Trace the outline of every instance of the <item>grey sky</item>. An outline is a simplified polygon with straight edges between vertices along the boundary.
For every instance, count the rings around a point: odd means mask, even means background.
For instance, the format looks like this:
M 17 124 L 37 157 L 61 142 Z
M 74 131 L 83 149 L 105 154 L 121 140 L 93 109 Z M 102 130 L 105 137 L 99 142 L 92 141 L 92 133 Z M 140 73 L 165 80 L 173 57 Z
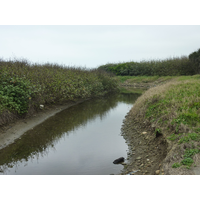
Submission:
M 93 26 L 79 25 L 73 26 L 69 25 L 59 26 L 16 26 L 8 26 L 0 25 L 0 57 L 5 59 L 12 58 L 25 58 L 32 62 L 42 63 L 47 62 L 62 64 L 73 66 L 80 66 L 90 68 L 94 68 L 106 63 L 121 62 L 136 61 L 156 59 L 163 59 L 175 56 L 187 55 L 200 48 L 200 25 L 195 26 L 189 25 L 178 26 L 174 25 L 170 26 L 164 25 L 160 26 L 152 25 L 143 26 L 133 25 L 103 26 L 99 25 Z

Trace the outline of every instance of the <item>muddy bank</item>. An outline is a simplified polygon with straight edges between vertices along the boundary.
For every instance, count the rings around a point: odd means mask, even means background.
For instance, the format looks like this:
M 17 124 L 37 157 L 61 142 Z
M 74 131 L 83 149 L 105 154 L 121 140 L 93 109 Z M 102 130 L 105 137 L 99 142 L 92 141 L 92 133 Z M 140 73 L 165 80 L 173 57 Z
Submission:
M 17 139 L 19 138 L 27 131 L 34 128 L 36 126 L 44 121 L 48 118 L 63 110 L 82 102 L 86 100 L 79 100 L 75 102 L 68 102 L 64 104 L 60 105 L 45 106 L 44 109 L 36 113 L 35 113 L 27 118 L 23 119 L 18 119 L 14 122 L 4 126 L 0 127 L 0 149 L 2 149 L 8 145 L 12 143 Z
M 165 173 L 162 167 L 162 160 L 166 157 L 167 153 L 167 144 L 165 140 L 162 135 L 156 137 L 154 133 L 153 128 L 149 126 L 148 127 L 144 124 L 138 121 L 128 112 L 122 126 L 121 133 L 126 141 L 129 149 L 128 155 L 126 161 L 123 163 L 124 167 L 122 174 L 141 175 L 165 174 Z
M 121 133 L 125 140 L 128 146 L 129 151 L 126 159 L 124 163 L 122 163 L 124 167 L 121 174 L 124 175 L 128 174 L 133 175 L 200 175 L 200 155 L 198 154 L 195 155 L 194 158 L 196 166 L 189 169 L 185 168 L 172 168 L 172 163 L 179 161 L 182 157 L 181 155 L 186 148 L 190 147 L 190 144 L 176 145 L 166 139 L 164 134 L 156 137 L 155 130 L 150 124 L 146 124 L 143 122 L 138 121 L 129 112 L 124 119 L 123 124 L 121 129 Z

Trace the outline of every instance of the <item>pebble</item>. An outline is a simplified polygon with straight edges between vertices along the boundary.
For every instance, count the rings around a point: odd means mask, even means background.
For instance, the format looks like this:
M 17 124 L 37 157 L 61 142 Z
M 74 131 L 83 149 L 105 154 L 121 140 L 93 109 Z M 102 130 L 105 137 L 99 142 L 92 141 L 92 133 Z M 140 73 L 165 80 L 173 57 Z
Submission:
M 148 158 L 147 161 L 150 161 Z
M 137 157 L 136 160 L 140 160 L 141 158 L 142 157 Z
M 159 175 L 160 171 L 161 170 L 156 170 L 156 175 Z

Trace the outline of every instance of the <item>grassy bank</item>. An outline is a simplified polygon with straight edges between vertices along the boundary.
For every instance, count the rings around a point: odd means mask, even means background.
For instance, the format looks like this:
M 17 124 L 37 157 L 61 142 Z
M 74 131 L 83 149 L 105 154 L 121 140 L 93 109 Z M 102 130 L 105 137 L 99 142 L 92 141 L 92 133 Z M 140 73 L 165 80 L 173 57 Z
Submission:
M 141 96 L 138 99 L 135 103 L 130 112 L 133 116 L 147 127 L 152 127 L 154 130 L 155 137 L 159 137 L 159 135 L 163 135 L 168 142 L 169 146 L 169 152 L 172 148 L 174 153 L 171 156 L 166 162 L 170 163 L 172 168 L 180 168 L 195 166 L 198 161 L 198 156 L 194 157 L 200 152 L 200 75 L 195 75 L 193 76 L 182 76 L 174 78 L 170 81 L 165 84 L 155 87 L 149 89 Z
M 11 121 L 16 118 L 23 117 L 31 114 L 40 109 L 40 105 L 44 105 L 62 103 L 69 101 L 75 101 L 78 99 L 82 99 L 105 95 L 106 93 L 117 91 L 117 83 L 112 76 L 104 72 L 102 72 L 96 69 L 92 70 L 88 70 L 83 68 L 68 67 L 49 63 L 43 64 L 31 63 L 26 60 L 12 60 L 10 61 L 0 60 L 0 126 Z
M 160 76 L 162 77 L 158 76 L 117 76 L 117 78 L 116 78 L 120 83 L 124 83 L 127 82 L 131 84 L 134 83 L 147 83 L 158 82 L 162 82 L 170 80 L 177 77 L 178 76 Z

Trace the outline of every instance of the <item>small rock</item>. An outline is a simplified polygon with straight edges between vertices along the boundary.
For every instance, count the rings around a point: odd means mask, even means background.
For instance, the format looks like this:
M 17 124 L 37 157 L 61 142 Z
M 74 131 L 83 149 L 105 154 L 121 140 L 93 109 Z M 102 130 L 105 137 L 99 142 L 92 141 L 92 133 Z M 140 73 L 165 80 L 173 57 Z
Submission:
M 142 157 L 137 157 L 136 160 L 140 160 L 141 158 Z
M 142 134 L 146 134 L 148 132 L 142 132 Z
M 118 164 L 122 162 L 124 162 L 124 157 L 121 157 L 113 161 L 114 164 Z
M 161 170 L 156 170 L 155 174 L 156 172 L 156 175 L 159 175 L 160 171 Z
M 148 158 L 147 161 L 150 161 Z
M 140 167 L 144 166 L 144 164 L 141 164 Z
M 164 169 L 162 169 L 162 172 L 164 172 Z
M 44 107 L 44 105 L 40 105 L 40 109 L 43 109 Z
M 126 163 L 123 162 L 120 164 L 124 165 L 128 165 Z

